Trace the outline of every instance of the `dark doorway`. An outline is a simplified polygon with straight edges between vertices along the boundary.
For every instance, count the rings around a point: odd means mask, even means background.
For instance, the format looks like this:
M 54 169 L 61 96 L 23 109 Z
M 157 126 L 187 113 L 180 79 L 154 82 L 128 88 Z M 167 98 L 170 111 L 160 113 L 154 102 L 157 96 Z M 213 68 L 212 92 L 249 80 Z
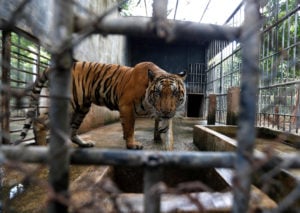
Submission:
M 187 94 L 187 117 L 202 117 L 203 115 L 203 108 L 204 98 L 204 94 Z

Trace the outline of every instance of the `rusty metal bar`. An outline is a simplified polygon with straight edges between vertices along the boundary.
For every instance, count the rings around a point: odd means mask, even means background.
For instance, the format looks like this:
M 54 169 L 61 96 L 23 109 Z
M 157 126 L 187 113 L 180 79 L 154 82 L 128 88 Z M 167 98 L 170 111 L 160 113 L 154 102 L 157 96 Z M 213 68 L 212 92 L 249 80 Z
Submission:
M 164 31 L 169 32 L 164 35 L 164 39 L 168 41 L 178 41 L 182 40 L 195 42 L 202 43 L 206 41 L 219 40 L 224 40 L 228 41 L 238 40 L 240 35 L 240 28 L 236 27 L 224 26 L 212 24 L 205 24 L 187 21 L 165 20 Z M 88 20 L 78 17 L 76 24 L 77 25 L 76 29 L 84 32 L 84 28 L 90 25 L 94 25 L 94 29 L 93 33 L 100 33 L 105 35 L 110 34 L 118 34 L 130 36 L 148 37 L 153 38 L 157 37 L 156 31 L 154 29 L 155 26 L 152 18 L 142 17 L 133 17 L 103 18 L 101 22 L 97 23 L 93 23 Z M 76 44 L 77 40 L 75 40 L 74 45 Z M 80 38 L 81 41 L 84 38 Z
M 160 195 L 157 188 L 157 183 L 158 183 L 162 180 L 162 176 L 163 168 L 158 165 L 154 165 L 150 166 L 146 166 L 144 169 L 144 179 L 143 181 L 144 187 L 143 191 L 144 195 L 144 212 L 147 213 L 153 213 L 160 212 Z M 157 161 L 159 161 L 159 159 L 153 158 L 150 163 L 153 164 L 151 163 L 157 164 Z
M 153 159 L 156 159 L 156 164 L 160 165 L 171 166 L 176 166 L 185 168 L 212 167 L 219 167 L 232 168 L 235 157 L 234 153 L 210 152 L 175 152 L 153 151 L 142 151 L 120 150 L 109 150 L 93 148 L 94 149 L 85 149 L 75 150 L 71 151 L 71 163 L 81 164 L 85 165 L 92 164 L 124 165 L 131 166 L 153 166 Z
M 154 0 L 153 3 L 153 14 L 152 16 L 155 21 L 160 21 L 158 20 L 166 19 L 167 17 L 167 12 L 168 0 Z
M 2 63 L 1 68 L 2 70 L 1 83 L 6 85 L 10 85 L 10 75 L 11 53 L 11 32 L 9 31 L 2 31 Z M 1 112 L 0 116 L 1 120 L 1 133 L 2 131 L 1 139 L 1 143 L 4 144 L 9 144 L 10 142 L 9 132 L 10 130 L 9 121 L 10 115 L 9 102 L 10 98 L 9 91 L 5 91 L 1 90 Z
M 186 152 L 188 151 L 180 152 L 150 151 L 119 150 L 113 149 L 102 149 L 98 148 L 88 149 L 79 149 L 69 148 L 70 160 L 70 164 L 87 165 L 124 165 L 132 167 L 149 166 L 153 166 L 153 159 L 156 159 L 156 165 L 172 166 L 176 166 L 184 168 L 216 167 L 233 168 L 235 157 L 235 153 L 231 152 Z M 47 156 L 48 147 L 3 146 L 2 145 L 1 150 L 6 158 L 11 160 L 22 161 L 30 163 L 46 163 L 51 160 L 51 156 Z
M 58 0 L 53 1 L 53 9 L 54 13 L 53 18 L 52 32 L 50 36 L 52 43 L 51 53 L 52 53 L 53 70 L 50 74 L 50 91 L 51 103 L 49 112 L 50 118 L 50 133 L 51 135 L 48 154 L 49 160 L 49 181 L 55 192 L 67 200 L 69 199 L 68 191 L 69 177 L 69 155 L 67 141 L 68 143 L 70 132 L 70 126 L 68 108 L 70 100 L 71 90 L 71 72 L 70 72 L 72 64 L 72 47 L 68 48 L 61 52 L 61 50 L 69 41 L 72 36 L 73 30 L 73 11 L 72 0 L 66 0 L 64 1 Z M 68 208 L 67 203 L 61 203 L 56 200 L 50 200 L 48 207 L 48 212 L 54 213 L 55 212 L 68 212 Z
M 260 18 L 258 1 L 254 0 L 245 0 L 245 17 L 241 35 L 242 49 L 242 62 L 241 85 L 240 110 L 239 121 L 239 127 L 237 135 L 238 142 L 237 151 L 237 155 L 235 167 L 235 179 L 233 188 L 234 196 L 233 212 L 237 213 L 244 212 L 248 212 L 248 209 L 250 197 L 251 177 L 252 172 L 252 164 L 253 152 L 256 134 L 255 129 L 256 108 L 259 77 L 259 61 L 260 39 Z
M 177 166 L 183 168 L 209 168 L 213 167 L 226 168 L 233 168 L 236 160 L 236 153 L 232 152 L 190 152 L 186 151 L 178 152 L 152 151 L 135 151 L 127 150 L 105 149 L 96 148 L 90 149 L 79 149 L 69 148 L 70 159 L 70 163 L 75 165 L 111 165 L 118 166 L 125 165 L 131 167 L 153 166 L 153 159 L 157 159 L 156 163 L 160 166 L 172 167 Z M 30 146 L 26 147 L 22 146 L 12 146 L 2 145 L 1 150 L 6 159 L 26 162 L 29 163 L 47 163 L 50 159 L 47 155 L 48 147 L 38 147 Z M 274 159 L 273 158 L 269 160 L 270 164 L 278 166 L 280 161 L 288 162 L 282 164 L 282 168 L 300 168 L 300 159 L 296 152 L 295 154 L 286 154 L 279 157 L 274 156 Z M 252 158 L 257 162 L 267 161 L 268 155 L 256 154 Z M 276 164 L 272 164 L 272 159 L 275 160 Z
M 298 183 L 294 189 L 290 192 L 288 196 L 286 196 L 283 200 L 279 202 L 278 207 L 274 210 L 271 212 L 275 213 L 288 212 L 292 212 L 297 210 L 298 212 L 299 207 L 295 207 L 295 210 L 291 209 L 291 205 L 292 207 L 294 203 L 295 204 L 298 203 L 300 195 L 300 184 Z
M 217 104 L 216 99 L 216 95 L 214 94 L 209 94 L 208 99 L 208 107 L 207 124 L 210 125 L 215 125 L 216 121 L 216 106 Z
M 197 42 L 202 44 L 204 41 L 219 40 L 239 40 L 240 28 L 236 28 L 227 26 L 223 26 L 211 24 L 204 24 L 192 22 L 184 21 L 180 21 L 166 20 L 168 29 L 166 31 L 171 32 L 166 35 L 165 39 L 169 41 L 175 41 L 184 40 Z M 97 28 L 101 31 L 113 34 L 137 35 L 144 36 L 154 36 L 151 26 L 151 18 L 133 17 L 128 17 L 126 18 L 119 18 L 108 20 L 109 19 L 104 19 L 102 24 Z

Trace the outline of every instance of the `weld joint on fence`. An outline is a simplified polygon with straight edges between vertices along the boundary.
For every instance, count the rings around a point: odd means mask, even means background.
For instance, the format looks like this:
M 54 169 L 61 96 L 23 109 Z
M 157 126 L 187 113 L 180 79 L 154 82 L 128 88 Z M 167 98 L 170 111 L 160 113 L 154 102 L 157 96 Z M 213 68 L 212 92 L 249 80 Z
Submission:
M 164 158 L 162 156 L 158 155 L 149 155 L 145 157 L 144 162 L 143 162 L 145 166 L 152 167 L 156 167 L 162 165 L 163 165 L 164 161 Z

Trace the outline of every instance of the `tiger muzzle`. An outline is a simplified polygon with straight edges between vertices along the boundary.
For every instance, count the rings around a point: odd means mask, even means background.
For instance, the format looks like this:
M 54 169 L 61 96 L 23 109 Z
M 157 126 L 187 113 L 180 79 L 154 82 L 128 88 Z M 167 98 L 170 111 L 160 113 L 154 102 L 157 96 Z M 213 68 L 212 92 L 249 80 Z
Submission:
M 176 112 L 170 111 L 160 111 L 158 114 L 160 115 L 158 116 L 164 119 L 169 119 L 173 117 L 174 117 L 175 113 Z

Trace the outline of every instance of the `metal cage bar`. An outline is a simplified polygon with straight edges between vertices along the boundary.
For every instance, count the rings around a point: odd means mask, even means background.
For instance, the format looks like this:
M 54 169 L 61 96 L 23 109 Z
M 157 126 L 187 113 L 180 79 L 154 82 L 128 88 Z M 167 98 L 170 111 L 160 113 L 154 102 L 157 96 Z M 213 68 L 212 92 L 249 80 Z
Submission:
M 259 31 L 261 26 L 258 1 L 254 0 L 247 0 L 245 3 L 245 16 L 241 38 L 242 46 L 243 44 L 242 55 L 242 63 L 241 86 L 240 108 L 239 123 L 239 128 L 237 134 L 238 143 L 237 150 L 237 155 L 235 167 L 235 172 L 236 180 L 233 188 L 234 196 L 233 212 L 239 213 L 240 212 L 247 212 L 250 198 L 251 175 L 252 171 L 251 159 L 252 159 L 256 135 L 255 130 L 256 109 L 259 74 L 259 61 L 260 35 Z
M 155 166 L 172 167 L 176 166 L 184 168 L 189 168 L 193 169 L 214 167 L 225 168 L 234 168 L 237 157 L 236 152 L 196 152 L 186 151 L 176 152 L 154 151 L 138 151 L 130 150 L 108 149 L 92 148 L 94 149 L 78 149 L 70 148 L 69 151 L 70 159 L 70 163 L 76 165 L 106 165 L 136 167 L 144 167 L 146 166 L 151 167 Z M 19 146 L 15 147 L 9 146 L 2 146 L 1 149 L 2 153 L 7 159 L 12 160 L 21 161 L 29 163 L 40 163 L 44 164 L 48 163 L 48 158 L 47 153 L 49 149 L 48 147 L 29 147 Z M 275 155 L 271 158 L 267 154 L 257 153 L 253 155 L 253 161 L 262 161 L 269 160 L 271 166 L 276 166 L 282 162 L 287 162 L 281 164 L 282 168 L 300 168 L 300 159 L 297 154 L 281 154 L 280 157 Z M 275 164 L 271 164 L 273 160 Z
M 69 86 L 72 51 L 73 44 L 93 33 L 151 36 L 164 38 L 168 41 L 189 40 L 196 42 L 210 41 L 215 39 L 232 41 L 240 39 L 241 28 L 233 27 L 164 20 L 168 24 L 156 26 L 152 19 L 142 18 L 103 18 L 97 23 L 80 20 L 81 24 L 77 22 L 78 38 L 71 40 L 72 35 L 73 17 L 71 0 L 64 1 L 56 0 L 53 9 L 55 11 L 53 32 L 51 36 L 53 44 L 51 51 L 55 69 L 51 77 L 53 80 L 50 88 L 52 97 L 52 104 L 50 110 L 50 117 L 56 121 L 56 127 L 51 128 L 52 135 L 49 149 L 44 147 L 30 148 L 1 146 L 2 153 L 9 159 L 11 158 L 29 162 L 49 162 L 50 169 L 49 180 L 56 192 L 68 198 L 68 169 L 69 163 L 80 164 L 96 164 L 136 166 L 145 166 L 146 182 L 145 192 L 153 185 L 159 181 L 157 166 L 165 166 L 172 165 L 195 168 L 204 167 L 219 167 L 232 168 L 235 164 L 237 183 L 234 192 L 235 199 L 233 212 L 248 212 L 249 190 L 251 182 L 249 175 L 251 168 L 249 160 L 252 156 L 254 139 L 255 135 L 254 131 L 255 109 L 258 75 L 257 76 L 258 67 L 257 63 L 259 42 L 258 36 L 259 26 L 257 1 L 253 0 L 246 1 L 246 15 L 247 19 L 242 29 L 242 42 L 247 51 L 243 51 L 243 71 L 242 82 L 243 92 L 241 100 L 242 113 L 240 118 L 242 122 L 238 138 L 240 142 L 236 153 L 207 153 L 199 152 L 195 153 L 187 152 L 176 153 L 166 152 L 151 152 L 143 151 L 139 152 L 103 150 L 94 149 L 90 150 L 73 150 L 68 148 L 66 144 L 69 134 L 67 106 L 70 96 Z M 68 212 L 67 206 L 52 200 L 48 208 L 48 212 Z M 159 201 L 156 197 L 151 206 L 146 207 L 145 212 L 155 212 L 159 207 Z M 153 29 L 159 28 L 166 34 L 153 33 Z M 246 139 L 240 136 L 246 132 L 249 137 Z M 93 29 L 89 33 L 85 32 L 91 25 Z M 7 25 L 1 20 L 2 27 Z M 153 158 L 156 163 L 153 168 Z M 151 194 L 146 199 L 151 198 Z
M 2 77 L 2 82 L 9 85 L 10 77 L 10 67 L 11 37 L 11 32 L 9 31 L 3 31 L 2 36 L 2 66 L 2 74 L 1 79 Z M 10 128 L 9 125 L 9 111 L 10 113 L 9 106 L 9 101 L 10 97 L 9 95 L 9 91 L 7 91 L 1 90 L 1 112 L 0 116 L 1 120 L 1 143 L 4 144 L 9 144 L 10 140 L 9 136 L 5 133 L 8 133 Z
M 74 20 L 73 11 L 72 0 L 67 0 L 63 1 L 59 0 L 55 0 L 53 10 L 54 10 L 53 31 L 51 35 L 52 47 L 52 61 L 54 69 L 51 73 L 50 80 L 52 82 L 50 86 L 50 93 L 51 103 L 49 112 L 50 122 L 55 121 L 55 125 L 50 124 L 50 132 L 51 136 L 49 146 L 49 150 L 48 154 L 49 158 L 49 181 L 55 192 L 68 199 L 69 171 L 69 154 L 67 142 L 69 141 L 70 132 L 68 107 L 69 105 L 71 93 L 71 78 L 72 56 L 72 47 L 64 49 L 65 43 L 68 43 L 73 33 L 73 18 Z M 68 206 L 55 200 L 51 200 L 48 206 L 48 212 L 68 212 Z

